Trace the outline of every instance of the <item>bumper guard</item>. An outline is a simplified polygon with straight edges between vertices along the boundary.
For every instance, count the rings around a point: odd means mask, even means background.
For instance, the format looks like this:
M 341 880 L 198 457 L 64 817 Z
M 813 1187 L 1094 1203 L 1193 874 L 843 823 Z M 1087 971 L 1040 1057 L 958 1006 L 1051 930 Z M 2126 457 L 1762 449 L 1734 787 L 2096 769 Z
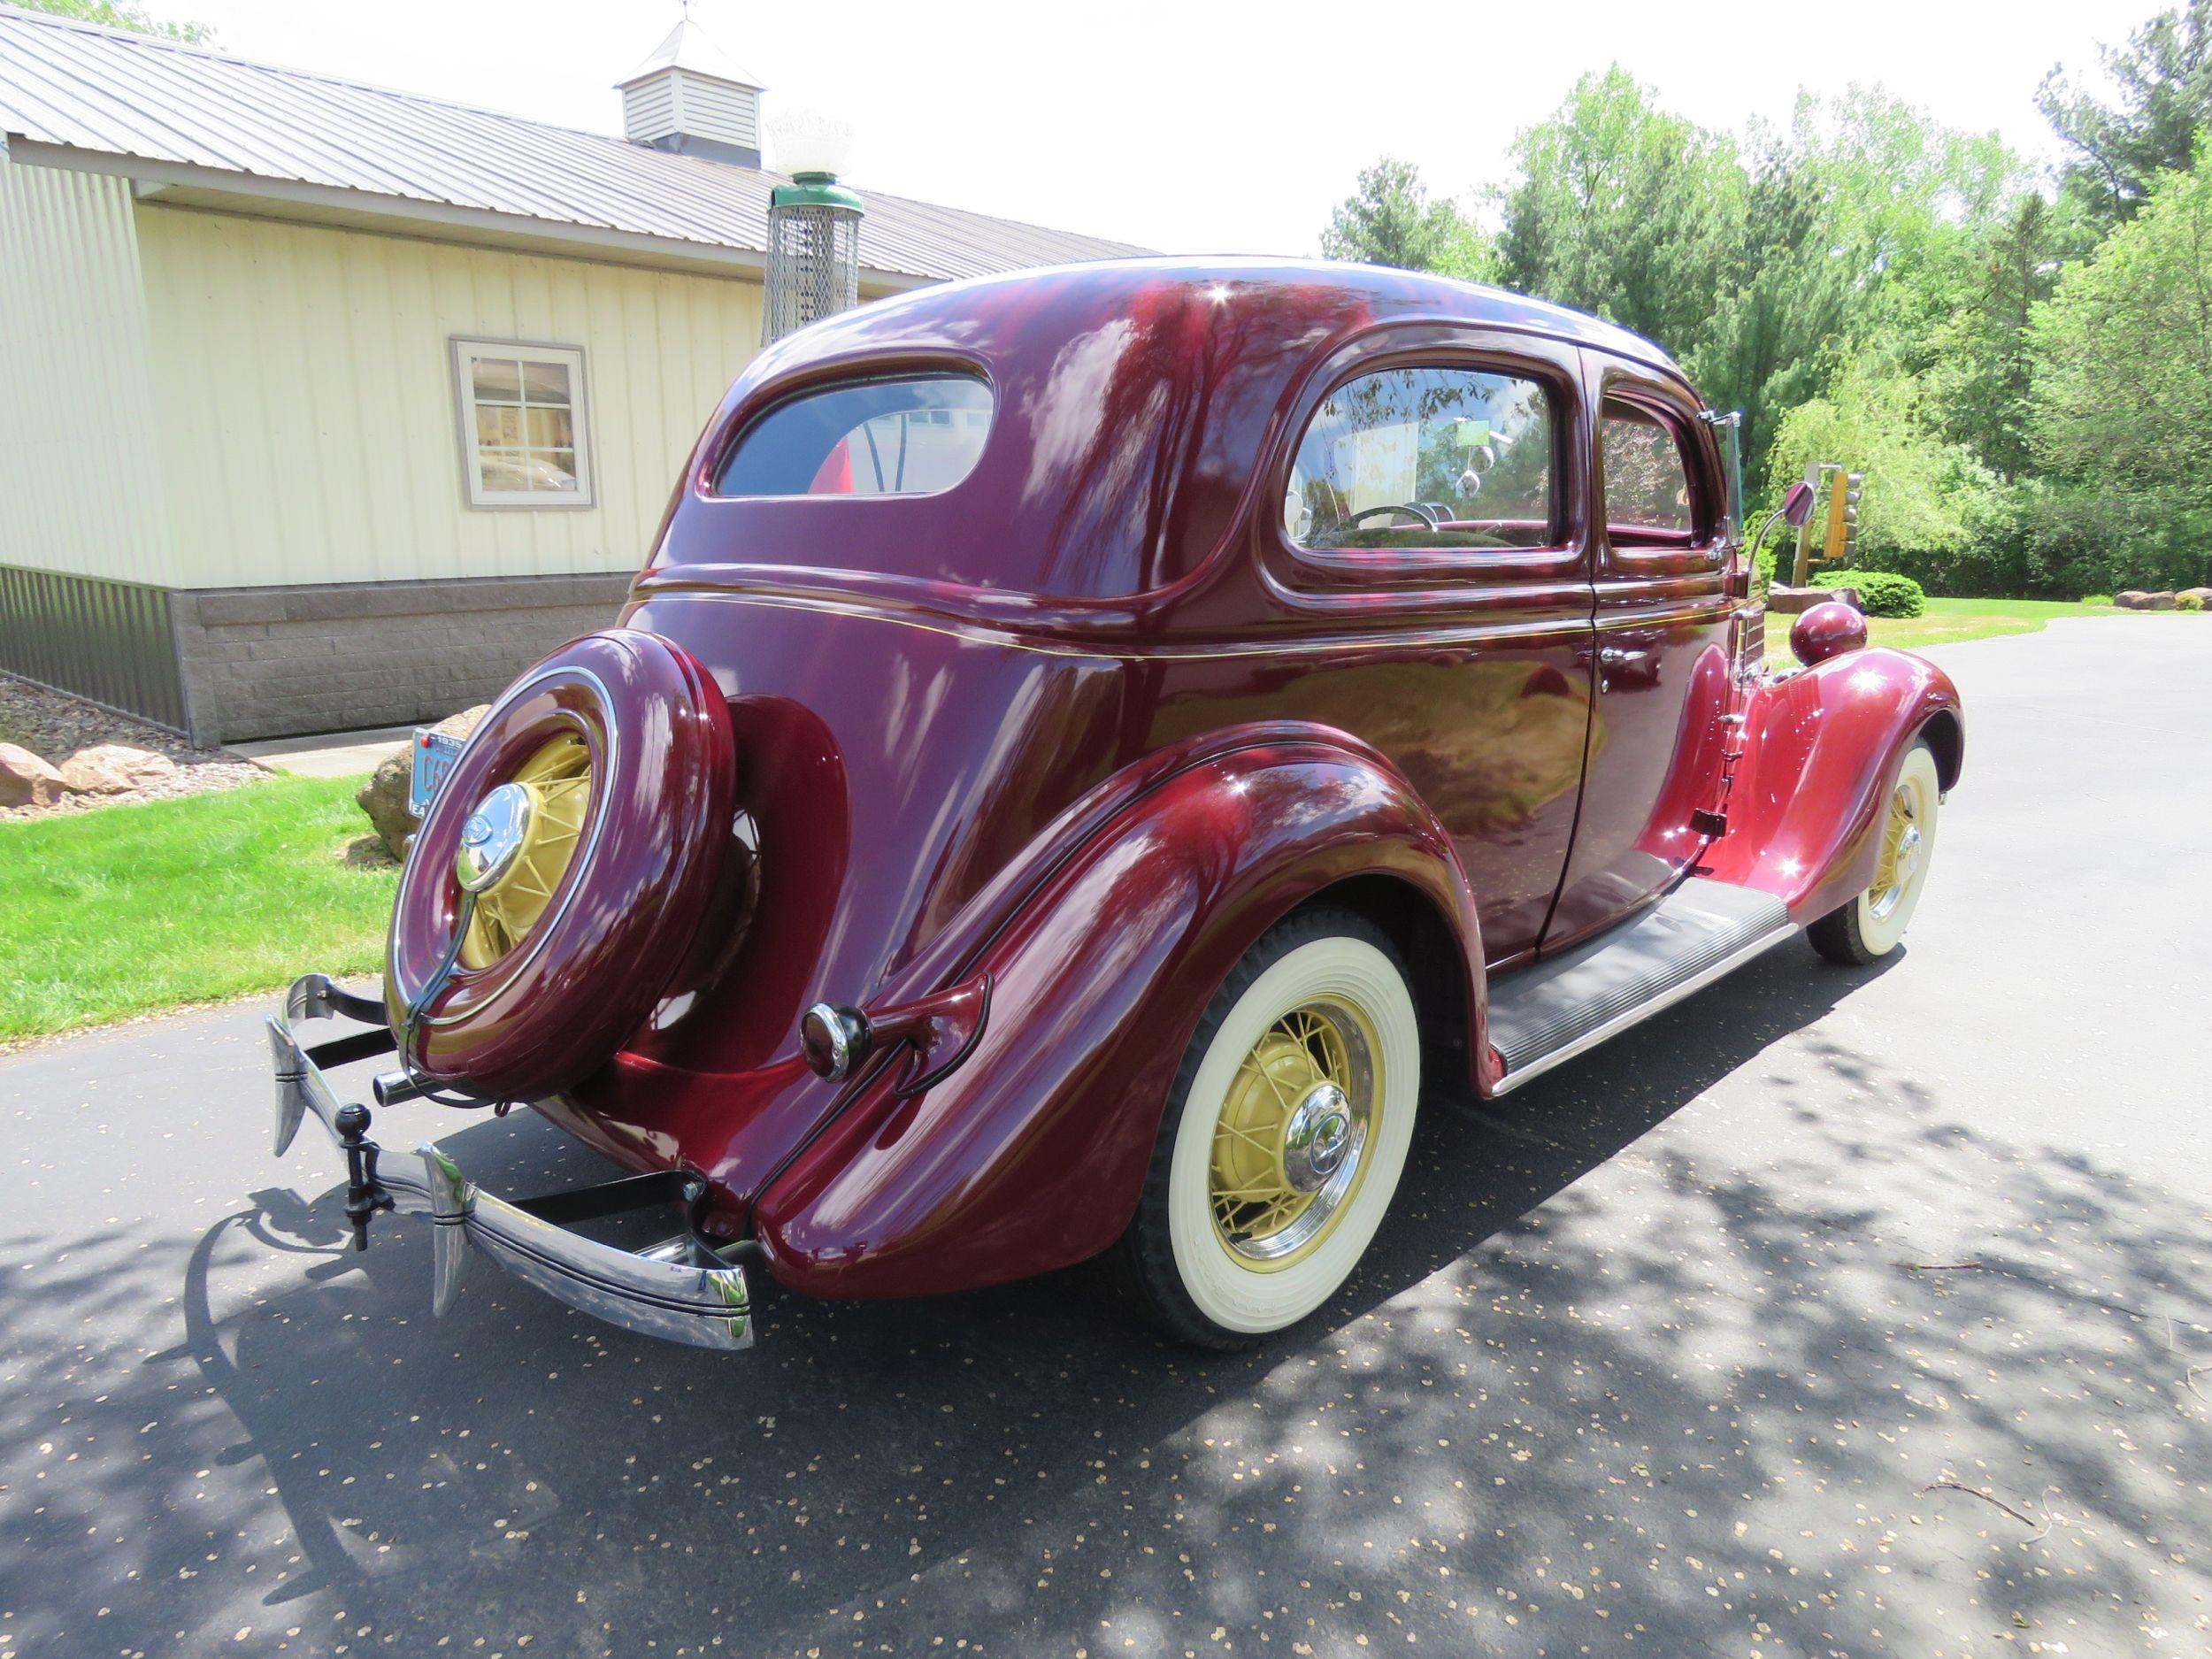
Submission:
M 704 1348 L 730 1350 L 750 1347 L 754 1340 L 745 1271 L 698 1233 L 694 1214 L 703 1188 L 698 1178 L 682 1171 L 658 1171 L 514 1202 L 476 1187 L 434 1141 L 424 1141 L 412 1155 L 390 1151 L 366 1138 L 372 1118 L 365 1105 L 341 1104 L 322 1070 L 391 1050 L 382 1004 L 339 989 L 323 974 L 309 974 L 289 987 L 281 1010 L 266 1018 L 275 1078 L 274 1151 L 283 1156 L 307 1115 L 317 1118 L 348 1157 L 348 1213 L 357 1249 L 366 1248 L 368 1223 L 380 1211 L 427 1214 L 433 1224 L 434 1313 L 446 1314 L 459 1294 L 472 1246 L 522 1280 L 588 1314 L 632 1331 Z M 589 1239 L 564 1225 L 670 1203 L 686 1213 L 687 1232 L 647 1250 L 633 1252 Z M 295 1033 L 300 1022 L 335 1016 L 359 1021 L 372 1028 L 306 1048 Z

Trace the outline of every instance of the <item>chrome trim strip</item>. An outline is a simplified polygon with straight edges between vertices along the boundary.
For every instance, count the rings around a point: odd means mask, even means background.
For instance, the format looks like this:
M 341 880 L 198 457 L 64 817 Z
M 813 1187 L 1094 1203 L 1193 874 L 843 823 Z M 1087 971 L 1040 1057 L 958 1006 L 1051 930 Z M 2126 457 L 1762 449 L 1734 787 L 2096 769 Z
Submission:
M 1600 631 L 1638 629 L 1657 630 L 1694 623 L 1699 624 L 1725 622 L 1734 615 L 1739 602 L 1721 596 L 1701 596 L 1675 609 L 1599 616 L 1592 625 Z
M 852 619 L 878 621 L 974 643 L 1049 656 L 1094 660 L 1150 663 L 1319 656 L 1340 651 L 1371 651 L 1380 647 L 1404 650 L 1440 647 L 1475 649 L 1494 643 L 1517 644 L 1551 634 L 1568 638 L 1586 633 L 1592 624 L 1586 614 L 1529 620 L 1480 620 L 1413 633 L 1405 630 L 1298 639 L 1261 639 L 1214 647 L 1163 645 L 1138 650 L 1105 641 L 1093 648 L 1017 638 L 998 624 L 919 618 L 803 596 L 739 594 L 690 588 L 664 588 L 633 596 L 633 606 L 682 602 L 712 603 L 812 612 Z M 1423 596 L 1417 589 L 1400 595 L 1411 603 Z
M 1503 1077 L 1494 1086 L 1491 1097 L 1499 1097 L 1695 993 L 1759 955 L 1802 930 L 1793 922 L 1770 930 L 1701 971 L 1555 1050 L 1540 1056 Z
M 380 1147 L 375 1175 L 400 1213 L 427 1214 L 433 1224 L 433 1307 L 441 1317 L 452 1308 L 462 1289 L 468 1261 L 479 1250 L 516 1278 L 595 1318 L 648 1335 L 726 1352 L 749 1348 L 755 1341 L 744 1268 L 702 1260 L 706 1252 L 684 1239 L 637 1253 L 609 1246 L 536 1217 L 469 1182 L 450 1156 L 433 1141 L 425 1141 L 413 1156 Z M 292 1032 L 293 1020 L 330 1015 L 335 993 L 326 975 L 309 975 L 294 984 L 280 1011 L 266 1018 L 276 1080 L 276 1150 L 280 1156 L 310 1113 L 339 1145 L 337 1095 Z

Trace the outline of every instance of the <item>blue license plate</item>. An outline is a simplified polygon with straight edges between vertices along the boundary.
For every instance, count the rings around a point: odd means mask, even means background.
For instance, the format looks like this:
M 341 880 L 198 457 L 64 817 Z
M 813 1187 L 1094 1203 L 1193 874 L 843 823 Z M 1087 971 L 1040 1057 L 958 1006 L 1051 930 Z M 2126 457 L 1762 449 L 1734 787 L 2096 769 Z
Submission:
M 453 770 L 466 740 L 419 727 L 411 740 L 413 756 L 409 796 L 409 810 L 418 820 L 425 817 L 442 787 Z

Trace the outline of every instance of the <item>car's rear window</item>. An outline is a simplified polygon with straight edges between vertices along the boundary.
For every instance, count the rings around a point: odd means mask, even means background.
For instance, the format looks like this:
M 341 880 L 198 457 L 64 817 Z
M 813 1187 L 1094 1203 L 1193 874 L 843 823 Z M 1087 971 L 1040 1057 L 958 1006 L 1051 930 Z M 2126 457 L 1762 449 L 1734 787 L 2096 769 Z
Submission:
M 745 428 L 716 478 L 716 493 L 726 496 L 922 495 L 943 492 L 961 481 L 976 466 L 992 423 L 995 399 L 988 383 L 969 375 L 935 375 L 860 380 L 797 396 L 768 411 Z

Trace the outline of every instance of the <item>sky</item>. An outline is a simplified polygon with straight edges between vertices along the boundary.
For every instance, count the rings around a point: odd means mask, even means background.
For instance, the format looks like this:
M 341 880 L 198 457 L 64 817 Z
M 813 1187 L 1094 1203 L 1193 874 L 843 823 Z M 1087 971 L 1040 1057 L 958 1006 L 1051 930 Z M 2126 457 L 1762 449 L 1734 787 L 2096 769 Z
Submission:
M 2097 43 L 2119 42 L 2161 7 L 2146 0 L 1851 0 L 1835 4 L 1706 0 L 1694 5 L 1560 0 L 1528 4 L 1272 0 L 1271 4 L 988 4 L 694 0 L 693 17 L 730 58 L 762 83 L 772 165 L 779 110 L 823 111 L 851 127 L 850 184 L 1184 253 L 1308 253 L 1362 166 L 1387 153 L 1415 163 L 1433 191 L 1466 199 L 1508 177 L 1513 134 L 1552 111 L 1579 74 L 1617 61 L 1701 125 L 1740 130 L 1749 118 L 1786 120 L 1801 87 L 1822 96 L 1875 83 L 1955 127 L 1998 134 L 2036 160 L 2056 154 L 2033 95 L 2055 64 L 2093 74 Z M 620 132 L 617 81 L 650 51 L 680 14 L 674 0 L 142 0 L 152 13 L 211 24 L 221 50 L 605 133 Z

